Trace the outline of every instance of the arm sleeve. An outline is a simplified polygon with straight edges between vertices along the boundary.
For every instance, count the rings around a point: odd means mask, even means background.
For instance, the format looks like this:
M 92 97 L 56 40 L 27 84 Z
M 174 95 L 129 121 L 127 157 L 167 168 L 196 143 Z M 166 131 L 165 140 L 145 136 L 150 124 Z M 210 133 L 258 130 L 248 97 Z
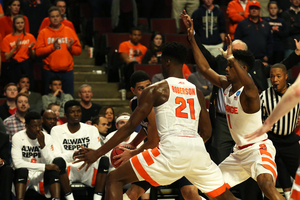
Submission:
M 70 163 L 74 161 L 73 158 L 74 151 L 65 151 L 63 147 L 63 145 L 61 139 L 60 140 L 59 136 L 61 133 L 60 134 L 59 130 L 55 129 L 52 129 L 51 132 L 51 134 L 54 146 L 55 152 L 59 153 L 60 157 L 64 158 L 65 161 Z
M 54 96 L 44 95 L 42 96 L 43 110 L 46 110 L 49 104 L 52 103 L 56 102 L 56 99 L 58 99 Z
M 43 133 L 45 136 L 45 146 L 44 148 L 39 151 L 41 151 L 41 155 L 42 157 L 46 162 L 46 164 L 51 164 L 54 158 L 55 158 L 54 151 L 54 145 L 52 139 L 52 137 L 46 133 L 44 131 Z
M 142 64 L 148 64 L 148 63 L 151 59 L 152 55 L 153 55 L 150 50 L 147 50 L 147 51 L 144 56 L 142 62 Z
M 118 48 L 119 53 L 129 53 L 129 50 L 126 44 L 127 43 L 122 42 L 119 46 L 119 50 Z
M 297 65 L 298 62 L 300 62 L 300 56 L 299 56 L 294 52 L 292 52 L 288 57 L 281 62 L 283 64 L 286 66 L 287 70 L 291 69 L 293 66 Z M 269 72 L 267 73 L 270 73 L 270 69 Z
M 82 48 L 79 40 L 75 32 L 76 31 L 74 31 L 71 29 L 69 29 L 72 33 L 74 41 L 74 42 L 72 46 L 71 54 L 74 55 L 79 56 L 81 54 L 82 50 Z
M 236 8 L 233 3 L 234 2 L 230 2 L 228 5 L 227 10 L 228 17 L 233 23 L 237 23 L 243 20 L 244 18 L 245 20 L 245 17 L 239 14 L 238 13 Z
M 48 45 L 47 45 L 44 40 L 45 36 L 45 32 L 43 31 L 41 31 L 38 36 L 37 38 L 36 51 L 36 55 L 40 57 L 45 56 L 47 56 L 54 51 L 56 50 L 54 48 L 53 50 L 53 45 L 52 43 Z
M 11 48 L 9 44 L 9 38 L 7 37 L 5 37 L 2 42 L 1 49 L 2 52 L 6 53 L 11 51 Z
M 12 139 L 12 148 L 11 152 L 12 158 L 13 163 L 16 169 L 21 168 L 26 168 L 29 170 L 45 171 L 45 164 L 39 163 L 33 163 L 26 161 L 23 160 L 22 155 L 22 150 L 21 152 L 22 146 L 22 141 L 20 137 L 16 136 L 15 135 Z

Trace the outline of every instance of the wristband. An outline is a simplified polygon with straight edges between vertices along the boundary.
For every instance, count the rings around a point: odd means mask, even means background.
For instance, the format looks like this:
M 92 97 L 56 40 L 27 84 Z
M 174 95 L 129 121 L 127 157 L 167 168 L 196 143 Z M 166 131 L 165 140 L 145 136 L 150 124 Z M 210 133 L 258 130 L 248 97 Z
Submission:
M 234 57 L 235 56 L 231 55 L 227 58 L 227 60 L 234 59 Z

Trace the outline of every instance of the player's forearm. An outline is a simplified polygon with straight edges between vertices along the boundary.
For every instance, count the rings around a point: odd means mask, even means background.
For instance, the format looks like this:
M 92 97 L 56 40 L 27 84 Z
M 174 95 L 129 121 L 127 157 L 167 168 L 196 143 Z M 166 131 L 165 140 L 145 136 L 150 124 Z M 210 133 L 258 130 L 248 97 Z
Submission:
M 196 39 L 194 39 L 190 41 L 191 43 L 192 48 L 194 57 L 195 59 L 195 61 L 201 73 L 206 73 L 204 72 L 210 68 L 210 67 L 206 59 L 200 50 L 195 40 Z

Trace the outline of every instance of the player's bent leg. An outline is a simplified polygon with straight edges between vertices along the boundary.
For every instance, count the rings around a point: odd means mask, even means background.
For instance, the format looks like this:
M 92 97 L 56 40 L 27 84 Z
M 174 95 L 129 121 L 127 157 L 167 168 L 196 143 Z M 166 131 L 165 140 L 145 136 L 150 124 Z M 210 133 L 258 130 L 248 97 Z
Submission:
M 25 194 L 26 190 L 26 186 L 28 177 L 28 169 L 24 168 L 20 168 L 15 170 L 15 182 L 16 198 L 19 199 L 24 199 Z
M 55 158 L 52 163 L 57 165 L 58 166 L 60 170 L 59 175 L 60 184 L 62 188 L 65 195 L 65 198 L 68 200 L 72 200 L 74 199 L 71 188 L 70 183 L 67 172 L 66 171 L 66 163 L 64 159 L 60 157 L 56 158 Z
M 207 197 L 211 200 L 240 200 L 234 196 L 227 188 L 225 191 L 226 192 L 224 192 L 218 196 L 213 198 L 210 196 L 206 194 Z
M 104 192 L 106 179 L 108 173 L 109 167 L 109 158 L 105 156 L 104 156 L 102 157 L 101 157 L 99 162 L 96 179 L 94 195 L 94 200 L 101 200 Z
M 285 200 L 285 198 L 279 193 L 275 187 L 274 180 L 273 182 L 273 177 L 272 175 L 267 173 L 264 173 L 257 176 L 257 182 L 262 191 L 267 198 L 271 200 Z
M 59 176 L 59 172 L 52 170 L 46 170 L 44 174 L 44 186 L 48 186 L 50 187 L 50 191 L 52 198 L 59 199 L 60 197 L 60 189 Z
M 140 185 L 132 184 L 128 190 L 126 192 L 127 197 L 131 200 L 138 200 L 139 197 L 147 191 L 143 189 L 143 187 L 138 186 Z
M 123 187 L 125 184 L 134 182 L 138 181 L 138 179 L 129 161 L 127 161 L 127 162 L 123 164 L 115 170 L 111 171 L 108 175 L 107 178 L 105 192 L 106 190 L 105 199 L 107 200 L 118 199 L 122 199 L 123 191 Z
M 199 196 L 197 187 L 196 187 L 193 185 L 188 185 L 181 187 L 181 190 L 180 188 L 183 198 L 186 200 L 199 200 L 203 199 Z

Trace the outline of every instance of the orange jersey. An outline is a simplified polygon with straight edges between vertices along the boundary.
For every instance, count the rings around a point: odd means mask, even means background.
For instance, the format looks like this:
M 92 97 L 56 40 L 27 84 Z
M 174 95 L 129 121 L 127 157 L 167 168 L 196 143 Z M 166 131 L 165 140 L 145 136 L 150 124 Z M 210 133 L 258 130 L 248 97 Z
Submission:
M 71 29 L 62 24 L 61 23 L 61 27 L 57 30 L 53 29 L 49 26 L 40 31 L 37 40 L 36 51 L 36 55 L 45 58 L 43 59 L 44 65 L 44 69 L 53 71 L 57 72 L 68 71 L 73 70 L 73 55 L 80 55 L 82 50 L 81 45 L 76 33 Z M 58 42 L 60 45 L 60 49 L 53 49 L 53 43 L 57 37 L 59 38 Z M 74 41 L 71 51 L 68 50 L 67 45 L 69 38 L 72 38 Z
M 13 22 L 11 18 L 11 16 L 2 16 L 4 17 L 0 18 L 0 32 L 3 38 L 7 35 L 12 33 L 13 29 Z M 25 25 L 25 32 L 27 33 L 31 32 L 29 30 L 29 22 L 27 17 L 25 16 L 24 15 Z
M 28 33 L 25 34 L 27 35 L 22 34 L 20 35 L 16 35 L 10 34 L 6 36 L 3 40 L 2 45 L 2 50 L 4 53 L 11 52 L 12 49 L 16 46 L 16 42 L 19 37 L 19 46 L 15 52 L 12 58 L 18 61 L 19 62 L 21 62 L 28 59 L 29 57 L 29 48 L 28 48 L 31 43 L 36 43 L 36 40 L 32 34 Z M 31 48 L 34 49 L 35 49 L 35 45 Z
M 51 24 L 50 19 L 49 21 L 49 17 L 46 17 L 42 22 L 40 28 L 39 27 L 39 32 L 43 29 Z M 65 18 L 62 22 L 61 20 L 61 23 L 70 28 L 75 32 L 76 32 L 72 22 L 66 19 Z
M 188 77 L 191 73 L 191 71 L 190 71 L 188 66 L 185 64 L 183 64 L 182 70 L 183 76 L 186 78 L 184 79 L 188 79 Z
M 3 10 L 1 3 L 0 5 L 0 14 L 3 14 L 4 13 Z
M 131 61 L 137 61 L 140 65 L 141 63 L 143 58 L 147 50 L 147 47 L 139 43 L 137 45 L 133 45 L 130 41 L 124 41 L 126 42 L 122 42 L 119 46 L 119 53 L 128 53 L 129 57 Z

